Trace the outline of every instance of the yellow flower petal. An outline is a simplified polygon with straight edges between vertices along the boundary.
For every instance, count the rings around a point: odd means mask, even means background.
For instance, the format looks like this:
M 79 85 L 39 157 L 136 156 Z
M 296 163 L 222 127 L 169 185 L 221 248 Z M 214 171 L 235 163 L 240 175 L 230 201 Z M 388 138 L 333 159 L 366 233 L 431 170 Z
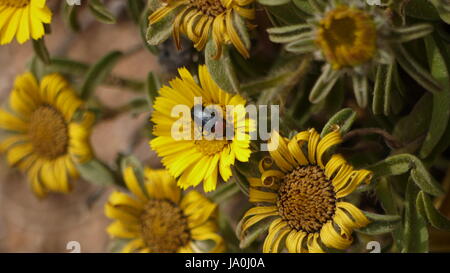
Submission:
M 139 184 L 138 179 L 136 176 L 132 167 L 128 166 L 123 171 L 123 177 L 128 189 L 136 196 L 142 201 L 146 201 L 148 199 L 142 188 L 140 182 Z

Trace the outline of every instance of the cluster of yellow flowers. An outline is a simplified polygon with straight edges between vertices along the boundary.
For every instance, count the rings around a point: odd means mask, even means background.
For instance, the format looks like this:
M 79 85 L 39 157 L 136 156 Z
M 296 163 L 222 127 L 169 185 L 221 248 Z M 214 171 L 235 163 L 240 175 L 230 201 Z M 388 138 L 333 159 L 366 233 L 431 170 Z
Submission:
M 231 139 L 175 139 L 171 129 L 180 117 L 173 116 L 172 109 L 178 105 L 184 105 L 191 109 L 195 106 L 195 97 L 201 97 L 203 106 L 217 105 L 223 109 L 227 106 L 247 106 L 247 99 L 220 86 L 205 65 L 200 65 L 194 77 L 186 68 L 178 69 L 179 75 L 161 88 L 153 103 L 153 137 L 149 146 L 157 153 L 166 169 L 158 170 L 147 168 L 141 173 L 135 166 L 127 165 L 122 168 L 122 177 L 130 194 L 119 191 L 112 192 L 105 206 L 105 214 L 114 221 L 106 230 L 112 237 L 128 239 L 121 251 L 129 252 L 226 252 L 226 241 L 221 235 L 217 221 L 218 206 L 199 191 L 188 188 L 202 185 L 205 193 L 215 191 L 221 183 L 236 183 L 233 178 L 236 164 L 249 161 L 254 151 L 250 135 L 257 123 L 240 111 L 232 126 L 243 133 Z M 361 183 L 369 183 L 372 179 L 372 172 L 364 169 L 354 169 L 334 148 L 344 140 L 339 125 L 321 136 L 314 128 L 292 134 L 289 139 L 274 130 L 268 143 L 269 150 L 259 161 L 259 176 L 247 177 L 249 202 L 255 204 L 243 216 L 238 228 L 241 235 L 263 222 L 270 222 L 263 246 L 263 252 L 325 252 L 331 249 L 345 250 L 353 243 L 352 232 L 367 225 L 370 221 L 362 211 L 345 198 L 356 190 Z M 0 142 L 0 151 L 6 154 L 7 162 L 26 173 L 33 192 L 39 197 L 44 197 L 50 192 L 68 193 L 79 174 L 77 167 L 95 157 L 89 142 L 91 130 L 95 122 L 95 116 L 68 82 L 59 74 L 46 75 L 39 81 L 29 72 L 17 77 L 9 97 L 9 102 L 0 112 L 0 128 L 7 134 Z M 320 101 L 331 89 L 339 77 L 349 74 L 352 78 L 358 103 L 364 107 L 367 103 L 366 91 L 368 78 L 367 67 L 380 61 L 384 51 L 382 45 L 386 26 L 375 20 L 377 15 L 358 5 L 331 2 L 321 14 L 306 25 L 268 31 L 273 41 L 287 44 L 287 49 L 303 54 L 310 53 L 325 62 L 322 80 L 313 88 L 311 101 Z M 197 50 L 203 51 L 210 38 L 216 50 L 213 59 L 221 58 L 225 47 L 233 46 L 245 59 L 250 57 L 250 41 L 243 38 L 235 20 L 245 20 L 243 25 L 250 29 L 256 27 L 249 22 L 255 18 L 255 0 L 161 0 L 148 18 L 149 25 L 153 26 L 171 17 L 173 39 L 177 47 L 181 47 L 180 34 L 190 39 Z M 19 43 L 42 38 L 45 33 L 44 24 L 50 24 L 52 15 L 44 0 L 0 0 L 0 44 L 10 43 L 15 36 Z M 298 33 L 283 40 L 282 35 L 293 31 Z M 325 86 L 319 95 L 317 88 Z

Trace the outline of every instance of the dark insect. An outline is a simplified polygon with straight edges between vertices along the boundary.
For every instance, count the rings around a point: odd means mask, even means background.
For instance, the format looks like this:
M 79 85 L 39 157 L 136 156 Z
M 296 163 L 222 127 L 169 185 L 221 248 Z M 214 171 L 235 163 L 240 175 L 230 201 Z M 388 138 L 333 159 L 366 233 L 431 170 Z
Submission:
M 224 126 L 225 122 L 223 117 L 216 117 L 216 112 L 213 108 L 209 107 L 203 108 L 203 106 L 199 104 L 200 105 L 195 105 L 191 109 L 191 117 L 194 122 L 201 128 L 201 131 L 206 130 L 207 133 L 216 133 L 223 137 L 224 131 Z

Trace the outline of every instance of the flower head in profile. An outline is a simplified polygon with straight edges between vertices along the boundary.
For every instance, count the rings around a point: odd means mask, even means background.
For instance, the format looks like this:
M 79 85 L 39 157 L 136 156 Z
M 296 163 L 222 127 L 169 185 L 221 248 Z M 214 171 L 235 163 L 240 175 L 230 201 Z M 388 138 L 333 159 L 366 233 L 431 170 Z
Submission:
M 199 50 L 203 50 L 211 34 L 212 39 L 216 47 L 216 58 L 220 56 L 223 44 L 232 44 L 239 51 L 241 55 L 247 58 L 249 57 L 249 53 L 245 44 L 242 39 L 236 26 L 236 17 L 240 16 L 246 19 L 254 19 L 254 8 L 248 6 L 255 0 L 168 0 L 166 1 L 162 0 L 162 6 L 150 15 L 149 19 L 150 25 L 155 24 L 173 12 L 176 15 L 173 24 L 173 36 L 177 47 L 181 49 L 180 37 L 180 33 L 184 33 L 190 40 L 194 42 L 194 47 Z
M 163 164 L 173 176 L 178 178 L 178 185 L 184 189 L 203 183 L 203 187 L 206 192 L 215 190 L 219 175 L 225 182 L 232 176 L 231 167 L 236 161 L 247 162 L 251 153 L 249 132 L 254 129 L 254 121 L 247 118 L 245 106 L 246 102 L 240 95 L 232 95 L 220 89 L 211 77 L 206 66 L 199 66 L 199 84 L 185 68 L 179 69 L 180 77 L 170 81 L 170 86 L 163 86 L 159 92 L 160 96 L 155 99 L 152 117 L 154 139 L 149 143 L 162 159 Z M 215 106 L 223 114 L 218 114 L 223 121 L 220 126 L 213 126 L 214 132 L 209 136 L 207 130 L 198 129 L 196 108 L 207 109 Z M 223 133 L 233 132 L 232 136 L 214 137 L 220 128 Z M 177 109 L 185 111 L 173 113 Z M 195 102 L 200 98 L 202 102 Z
M 105 215 L 115 220 L 107 229 L 110 236 L 117 238 L 128 239 L 128 241 L 120 251 L 125 252 L 167 253 L 218 252 L 223 252 L 225 247 L 223 239 L 217 232 L 218 228 L 216 221 L 217 205 L 213 203 L 196 191 L 191 191 L 183 195 L 177 186 L 173 177 L 165 170 L 145 169 L 143 183 L 139 182 L 139 178 L 134 171 L 133 167 L 129 166 L 124 169 L 123 176 L 127 187 L 134 196 L 125 193 L 116 191 L 111 194 L 108 201 L 105 205 Z
M 55 192 L 68 193 L 71 188 L 70 178 L 78 178 L 78 172 L 74 164 L 88 161 L 92 156 L 89 140 L 90 133 L 94 118 L 93 114 L 86 112 L 76 112 L 83 104 L 66 80 L 58 74 L 46 75 L 39 84 L 35 78 L 30 72 L 17 77 L 9 98 L 9 108 L 0 110 L 0 129 L 4 130 L 5 134 L 0 141 L 0 151 L 6 153 L 9 165 L 16 166 L 27 174 L 29 181 L 34 192 L 39 197 L 43 197 L 49 192 Z
M 46 5 L 46 0 L 0 0 L 0 45 L 8 44 L 16 37 L 17 41 L 21 44 L 25 42 L 31 38 L 36 40 L 44 36 L 45 33 L 44 24 L 51 24 L 52 13 Z
M 269 146 L 278 147 L 270 152 L 270 156 L 263 159 L 260 163 L 261 178 L 249 178 L 250 186 L 249 198 L 256 206 L 247 211 L 242 220 L 242 231 L 244 232 L 261 221 L 267 221 L 271 222 L 263 247 L 263 252 L 280 252 L 284 245 L 290 253 L 313 252 L 324 252 L 326 248 L 345 249 L 352 244 L 352 230 L 368 225 L 369 221 L 366 217 L 358 208 L 342 199 L 352 193 L 361 182 L 369 182 L 372 172 L 365 170 L 356 170 L 339 154 L 330 154 L 330 148 L 342 141 L 340 134 L 337 130 L 322 137 L 313 129 L 299 133 L 290 140 L 279 135 L 275 132 L 270 141 Z
M 326 13 L 320 21 L 316 31 L 316 43 L 321 50 L 324 57 L 334 70 L 338 70 L 345 67 L 356 67 L 365 63 L 374 58 L 377 48 L 377 32 L 376 25 L 371 14 L 361 9 L 354 7 L 343 5 L 339 5 Z

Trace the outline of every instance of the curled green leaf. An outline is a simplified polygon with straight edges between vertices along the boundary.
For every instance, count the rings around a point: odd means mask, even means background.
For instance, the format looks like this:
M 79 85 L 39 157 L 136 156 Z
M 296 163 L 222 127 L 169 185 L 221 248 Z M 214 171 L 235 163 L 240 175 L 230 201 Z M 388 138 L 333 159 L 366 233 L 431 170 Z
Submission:
M 356 112 L 349 108 L 345 108 L 337 113 L 332 117 L 330 119 L 323 128 L 321 135 L 322 137 L 336 129 L 338 127 L 342 135 L 343 135 L 348 131 L 355 120 L 356 118 Z
M 416 201 L 418 194 L 418 189 L 411 179 L 408 182 L 406 189 L 405 204 L 405 220 L 403 230 L 402 243 L 403 247 L 402 252 L 407 253 L 424 253 L 428 252 L 428 244 L 429 237 L 426 222 L 424 218 L 418 211 L 416 205 Z
M 363 211 L 363 212 L 370 221 L 368 225 L 364 227 L 359 229 L 358 232 L 370 235 L 378 235 L 387 233 L 391 232 L 398 227 L 401 222 L 401 217 L 398 215 L 384 215 L 367 212 Z
M 95 90 L 98 85 L 104 81 L 104 80 L 109 74 L 119 59 L 123 55 L 120 51 L 115 51 L 110 53 L 105 56 L 99 61 L 91 67 L 87 73 L 86 78 L 81 88 L 81 98 L 84 100 L 88 100 L 91 96 Z
M 429 196 L 422 191 L 417 195 L 416 205 L 419 211 L 429 222 L 435 228 L 447 231 L 450 231 L 450 219 L 448 219 L 437 210 L 434 206 Z
M 100 0 L 90 0 L 88 5 L 89 9 L 96 19 L 100 22 L 107 24 L 115 24 L 116 22 L 116 18 Z
M 420 159 L 410 154 L 399 154 L 387 158 L 375 164 L 368 167 L 368 169 L 372 171 L 374 175 L 374 178 L 386 176 L 391 176 L 398 175 L 406 173 L 410 171 L 411 178 L 421 190 L 430 194 L 437 196 L 443 194 L 443 190 L 441 185 L 437 183 L 427 170 Z

